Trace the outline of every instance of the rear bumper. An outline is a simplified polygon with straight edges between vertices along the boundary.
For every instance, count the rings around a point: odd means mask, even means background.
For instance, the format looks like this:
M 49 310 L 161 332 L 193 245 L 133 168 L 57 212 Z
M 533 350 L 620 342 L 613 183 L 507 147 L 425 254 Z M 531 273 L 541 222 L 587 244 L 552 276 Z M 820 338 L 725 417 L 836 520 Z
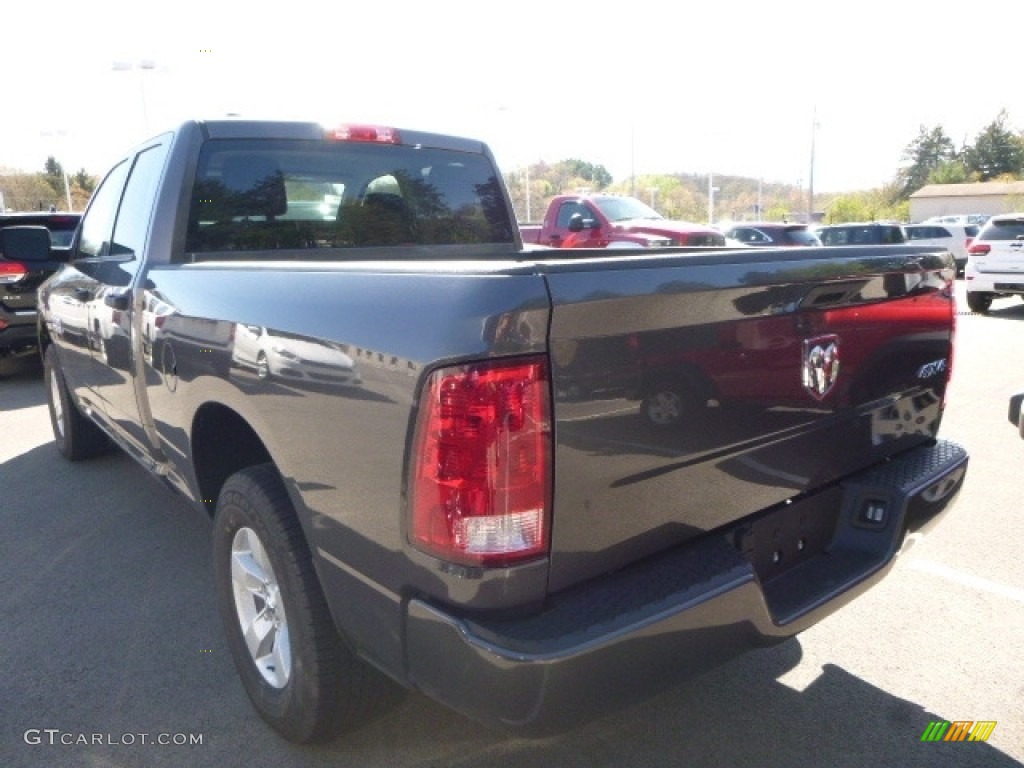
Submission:
M 713 534 L 642 563 L 554 595 L 543 612 L 526 618 L 498 620 L 474 618 L 414 598 L 407 605 L 406 663 L 411 683 L 431 696 L 479 721 L 536 732 L 556 731 L 637 701 L 749 649 L 779 642 L 811 626 L 870 587 L 885 575 L 908 532 L 921 530 L 945 514 L 959 491 L 967 466 L 967 452 L 951 442 L 940 442 L 913 450 L 810 498 L 762 516 L 785 515 L 781 529 L 792 529 L 793 508 L 815 511 L 830 505 L 835 530 L 825 549 L 776 574 L 763 565 L 764 558 L 735 545 L 759 523 Z
M 965 269 L 966 284 L 968 292 L 1010 294 L 1024 294 L 1024 275 L 1020 272 L 981 272 L 976 269 Z

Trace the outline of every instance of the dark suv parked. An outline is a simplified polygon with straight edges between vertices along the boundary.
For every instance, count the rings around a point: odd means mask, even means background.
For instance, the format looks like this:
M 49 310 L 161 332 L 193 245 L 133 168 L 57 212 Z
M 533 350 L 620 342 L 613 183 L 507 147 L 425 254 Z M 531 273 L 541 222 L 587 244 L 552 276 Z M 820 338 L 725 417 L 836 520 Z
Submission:
M 8 259 L 3 252 L 4 240 L 9 236 L 0 234 L 0 374 L 8 358 L 32 354 L 37 347 L 36 310 L 36 289 L 65 260 L 81 217 L 81 213 L 16 213 L 0 215 L 0 231 L 15 227 L 45 227 L 50 233 L 50 248 L 36 253 L 32 259 Z
M 870 223 L 849 223 L 823 226 L 817 230 L 818 236 L 824 246 L 901 244 L 906 242 L 902 228 L 899 224 L 892 224 L 872 222 Z
M 817 246 L 822 244 L 806 224 L 778 222 L 745 222 L 734 224 L 723 231 L 726 237 L 749 246 L 767 247 L 776 246 Z

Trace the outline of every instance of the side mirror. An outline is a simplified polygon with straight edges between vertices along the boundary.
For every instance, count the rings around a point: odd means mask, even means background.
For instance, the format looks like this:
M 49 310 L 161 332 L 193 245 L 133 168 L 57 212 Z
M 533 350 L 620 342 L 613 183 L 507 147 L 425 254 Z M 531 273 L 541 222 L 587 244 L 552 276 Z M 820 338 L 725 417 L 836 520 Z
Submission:
M 567 227 L 570 232 L 577 233 L 583 231 L 584 227 L 584 222 L 583 215 L 577 212 L 571 215 Z
M 8 227 L 0 229 L 0 255 L 11 261 L 32 262 L 43 262 L 51 259 L 51 245 L 50 232 L 46 227 L 25 225 Z

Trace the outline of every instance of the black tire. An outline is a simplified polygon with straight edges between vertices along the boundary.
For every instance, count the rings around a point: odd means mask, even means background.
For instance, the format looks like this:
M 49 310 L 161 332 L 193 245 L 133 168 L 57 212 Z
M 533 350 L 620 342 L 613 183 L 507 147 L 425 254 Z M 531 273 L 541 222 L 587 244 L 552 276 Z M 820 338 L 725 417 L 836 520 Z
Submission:
M 337 632 L 314 569 L 310 551 L 278 472 L 270 464 L 246 468 L 229 477 L 219 495 L 214 523 L 213 550 L 219 609 L 235 665 L 247 694 L 261 717 L 288 740 L 299 743 L 323 741 L 365 723 L 379 710 L 388 693 L 398 688 L 354 655 Z M 253 614 L 263 622 L 250 636 L 260 636 L 257 653 L 267 652 L 260 658 L 249 648 L 241 624 L 257 627 Z M 248 578 L 236 580 L 232 573 L 237 559 L 239 572 Z
M 701 408 L 701 403 L 693 391 L 684 385 L 668 382 L 650 386 L 641 404 L 642 417 L 651 425 L 661 429 L 676 427 L 699 412 Z
M 50 418 L 56 446 L 61 454 L 71 461 L 78 461 L 104 453 L 112 449 L 112 444 L 104 432 L 93 422 L 80 412 L 69 393 L 54 346 L 49 345 L 43 357 L 45 382 Z
M 992 294 L 980 292 L 967 292 L 967 303 L 972 312 L 983 314 L 987 314 L 991 306 L 993 298 Z

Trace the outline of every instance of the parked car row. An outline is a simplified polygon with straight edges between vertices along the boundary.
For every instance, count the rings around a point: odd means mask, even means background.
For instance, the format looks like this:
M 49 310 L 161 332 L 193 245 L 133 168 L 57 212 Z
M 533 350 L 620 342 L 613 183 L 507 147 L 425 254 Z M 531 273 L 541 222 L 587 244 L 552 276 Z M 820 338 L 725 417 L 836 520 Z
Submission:
M 933 245 L 947 248 L 953 255 L 957 265 L 958 274 L 963 274 L 969 248 L 979 229 L 978 225 L 962 223 L 936 223 L 904 224 L 881 222 L 848 223 L 824 225 L 778 222 L 743 222 L 721 227 L 728 246 L 748 247 L 877 245 L 912 243 L 916 245 Z

